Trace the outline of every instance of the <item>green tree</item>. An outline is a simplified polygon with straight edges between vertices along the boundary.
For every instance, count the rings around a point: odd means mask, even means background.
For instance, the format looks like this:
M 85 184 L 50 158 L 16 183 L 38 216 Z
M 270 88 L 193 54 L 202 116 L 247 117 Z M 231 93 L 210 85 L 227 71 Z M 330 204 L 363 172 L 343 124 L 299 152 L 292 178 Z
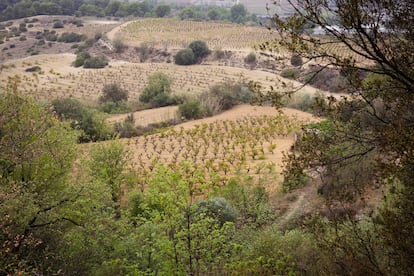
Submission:
M 193 50 L 189 48 L 178 51 L 174 58 L 175 64 L 180 65 L 191 65 L 196 63 L 196 59 Z
M 97 141 L 109 139 L 111 132 L 109 125 L 105 121 L 105 115 L 97 111 L 82 105 L 82 103 L 75 99 L 69 98 L 65 98 L 63 99 L 57 99 L 52 102 L 53 108 L 56 113 L 61 120 L 69 120 L 71 124 L 72 128 L 80 130 L 79 141 L 82 142 Z
M 159 4 L 161 5 L 156 6 L 154 10 L 156 16 L 161 18 L 169 15 L 171 11 L 171 7 L 169 5 L 163 4 Z
M 112 84 L 108 84 L 104 85 L 103 90 L 102 89 L 103 95 L 99 98 L 100 102 L 105 102 L 110 101 L 116 103 L 118 103 L 122 101 L 127 101 L 128 97 L 128 93 L 129 94 L 127 90 L 122 88 L 119 83 L 110 83 Z
M 153 74 L 148 77 L 148 83 L 143 92 L 139 98 L 140 101 L 146 103 L 151 103 L 155 107 L 170 105 L 175 103 L 174 99 L 171 96 L 171 85 L 172 81 L 166 74 L 159 72 Z
M 71 209 L 72 204 L 77 201 L 80 190 L 68 184 L 69 174 L 76 156 L 76 144 L 77 134 L 67 123 L 61 123 L 47 112 L 45 108 L 36 104 L 30 99 L 19 96 L 14 93 L 7 93 L 0 96 L 0 221 L 0 273 L 4 274 L 27 273 L 41 274 L 59 271 L 59 248 L 63 234 L 74 225 L 79 224 Z
M 190 99 L 183 102 L 179 107 L 179 114 L 183 117 L 187 119 L 195 119 L 200 118 L 202 112 L 201 108 L 200 103 L 198 100 L 192 99 Z
M 230 11 L 231 13 L 231 21 L 233 22 L 240 23 L 244 23 L 246 20 L 247 11 L 244 5 L 242 4 L 237 4 L 233 6 Z
M 124 188 L 128 181 L 129 154 L 124 145 L 118 140 L 114 140 L 105 145 L 96 145 L 92 150 L 90 154 L 91 158 L 89 166 L 91 176 L 98 182 L 108 186 L 112 198 L 115 217 L 117 219 L 121 218 L 121 204 L 122 188 Z
M 205 41 L 197 40 L 195 41 L 194 41 L 189 44 L 189 48 L 192 50 L 197 61 L 199 61 L 203 58 L 209 55 L 211 51 L 209 49 Z
M 179 16 L 181 20 L 192 19 L 196 18 L 196 13 L 197 13 L 194 7 L 190 6 L 191 7 L 186 7 L 180 11 Z
M 168 238 L 165 242 L 164 253 L 167 257 L 164 261 L 164 268 L 166 273 L 191 274 L 203 274 L 213 271 L 220 271 L 230 256 L 232 247 L 232 238 L 234 234 L 234 223 L 224 220 L 223 224 L 213 215 L 209 216 L 196 201 L 201 196 L 206 196 L 214 183 L 207 180 L 203 167 L 193 166 L 187 162 L 182 162 L 170 169 L 161 165 L 156 169 L 148 184 L 148 188 L 144 195 L 146 211 L 142 213 L 147 213 L 153 222 L 156 222 L 166 234 Z M 156 253 L 152 256 L 156 259 Z
M 309 129 L 305 131 L 300 142 L 299 152 L 291 153 L 288 169 L 300 171 L 321 168 L 322 172 L 320 192 L 324 194 L 331 204 L 349 204 L 362 197 L 367 186 L 377 183 L 386 188 L 388 192 L 383 202 L 384 207 L 378 210 L 373 218 L 352 219 L 343 221 L 336 219 L 328 223 L 328 229 L 332 229 L 333 239 L 326 239 L 314 232 L 316 236 L 325 247 L 334 252 L 334 262 L 349 274 L 394 274 L 407 275 L 411 273 L 414 263 L 410 257 L 414 251 L 412 238 L 404 239 L 404 231 L 414 231 L 412 205 L 408 204 L 407 199 L 412 196 L 413 178 L 413 155 L 414 143 L 413 139 L 414 73 L 413 67 L 414 59 L 413 49 L 414 43 L 410 12 L 412 8 L 412 1 L 326 1 L 305 0 L 295 2 L 289 1 L 294 9 L 294 15 L 286 19 L 275 14 L 273 20 L 280 31 L 281 39 L 276 42 L 277 47 L 283 47 L 308 60 L 324 58 L 324 67 L 334 66 L 344 74 L 348 82 L 345 88 L 349 95 L 341 99 L 331 98 L 318 103 L 318 112 L 327 118 L 333 128 L 329 131 Z M 309 37 L 303 33 L 303 26 L 310 23 L 321 27 L 327 35 L 323 37 Z M 328 45 L 346 46 L 346 51 L 333 51 Z M 276 47 L 266 43 L 261 49 Z M 357 61 L 358 58 L 368 61 L 371 65 Z M 280 96 L 272 94 L 274 100 Z

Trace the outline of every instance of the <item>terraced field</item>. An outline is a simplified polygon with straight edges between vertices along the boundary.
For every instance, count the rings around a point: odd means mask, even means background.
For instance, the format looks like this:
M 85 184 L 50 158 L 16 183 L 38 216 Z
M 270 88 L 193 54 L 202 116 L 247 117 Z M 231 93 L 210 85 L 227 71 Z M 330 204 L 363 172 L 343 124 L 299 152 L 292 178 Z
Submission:
M 172 90 L 174 94 L 196 95 L 206 90 L 214 84 L 224 82 L 246 82 L 253 80 L 261 82 L 264 87 L 269 87 L 283 80 L 283 78 L 271 73 L 227 66 L 196 65 L 189 67 L 163 63 L 131 63 L 119 61 L 110 62 L 110 66 L 103 69 L 89 69 L 75 68 L 70 65 L 75 59 L 75 55 L 70 54 L 62 55 L 44 55 L 34 56 L 23 59 L 6 62 L 1 67 L 0 82 L 0 88 L 4 89 L 12 82 L 19 82 L 17 88 L 21 93 L 30 95 L 37 99 L 52 99 L 62 97 L 73 97 L 92 102 L 98 99 L 105 84 L 117 82 L 130 92 L 130 100 L 136 100 L 147 83 L 147 77 L 156 72 L 162 72 L 168 75 L 173 81 Z M 36 72 L 28 72 L 24 70 L 38 66 Z
M 151 18 L 138 20 L 126 23 L 108 33 L 109 39 L 120 39 L 125 43 L 132 46 L 136 46 L 145 43 L 151 46 L 160 48 L 179 49 L 187 47 L 190 42 L 196 40 L 204 40 L 211 49 L 249 49 L 262 42 L 274 39 L 274 34 L 270 32 L 265 28 L 244 26 L 236 24 L 220 22 L 210 22 L 184 21 L 176 19 L 155 19 Z

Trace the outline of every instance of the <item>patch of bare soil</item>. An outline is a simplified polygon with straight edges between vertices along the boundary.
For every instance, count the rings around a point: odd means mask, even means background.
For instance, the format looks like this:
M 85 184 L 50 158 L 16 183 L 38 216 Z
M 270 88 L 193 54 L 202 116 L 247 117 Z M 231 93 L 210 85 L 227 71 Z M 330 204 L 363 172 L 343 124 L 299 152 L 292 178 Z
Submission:
M 171 120 L 178 118 L 177 117 L 178 106 L 167 106 L 169 107 L 164 107 L 145 110 L 134 112 L 132 113 L 135 121 L 135 126 L 141 126 L 145 127 L 151 124 L 165 122 Z M 107 121 L 112 124 L 116 123 L 120 123 L 124 121 L 130 114 L 117 114 L 119 115 L 114 115 L 108 118 Z

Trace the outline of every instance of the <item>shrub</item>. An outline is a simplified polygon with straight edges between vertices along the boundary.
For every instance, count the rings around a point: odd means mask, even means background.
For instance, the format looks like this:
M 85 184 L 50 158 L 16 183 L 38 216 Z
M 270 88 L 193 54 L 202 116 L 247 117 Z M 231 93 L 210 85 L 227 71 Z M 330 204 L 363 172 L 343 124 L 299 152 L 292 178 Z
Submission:
M 172 81 L 166 74 L 159 72 L 152 75 L 148 79 L 148 85 L 144 89 L 143 93 L 140 95 L 139 100 L 144 103 L 150 103 L 154 107 L 160 107 L 175 104 L 179 101 L 175 98 L 170 95 L 171 91 L 171 85 Z
M 256 62 L 257 60 L 256 54 L 254 52 L 250 52 L 245 58 L 245 60 L 244 58 L 245 63 L 252 64 Z
M 52 33 L 47 33 L 45 36 L 46 40 L 51 41 L 56 41 L 58 40 L 58 36 L 56 34 Z
M 39 72 L 37 73 L 41 72 L 41 67 L 37 66 L 33 66 L 33 67 L 26 68 L 25 71 L 26 72 Z
M 297 109 L 308 112 L 312 110 L 314 106 L 315 102 L 315 97 L 312 95 L 308 93 L 302 93 L 298 94 L 293 95 L 287 100 L 286 105 L 288 107 Z
M 300 71 L 298 69 L 294 68 L 289 68 L 282 70 L 282 71 L 280 75 L 285 78 L 296 80 L 299 76 Z
M 186 119 L 197 119 L 202 117 L 202 112 L 201 106 L 199 101 L 194 99 L 186 99 L 179 107 L 179 112 L 180 116 Z
M 229 202 L 225 198 L 219 197 L 214 197 L 208 200 L 198 203 L 197 213 L 201 213 L 206 215 L 216 220 L 221 226 L 227 222 L 231 222 L 235 223 L 237 219 L 237 212 Z
M 252 93 L 247 87 L 240 84 L 228 83 L 220 83 L 222 84 L 217 84 L 210 88 L 210 90 L 205 92 L 201 94 L 199 99 L 201 107 L 201 116 L 209 116 L 217 114 L 221 112 L 229 109 L 238 104 L 245 103 L 249 103 L 252 98 Z
M 104 85 L 103 90 L 103 95 L 99 98 L 100 102 L 107 102 L 109 101 L 114 103 L 118 103 L 122 101 L 127 101 L 128 99 L 128 91 L 125 89 L 121 88 L 121 86 L 117 83 L 110 83 L 112 84 L 108 84 Z
M 103 68 L 108 65 L 108 62 L 106 58 L 104 57 L 92 57 L 90 58 L 85 60 L 83 67 L 86 68 L 91 68 L 96 69 Z
M 57 29 L 58 28 L 64 28 L 64 26 L 62 22 L 58 21 L 53 24 L 53 28 Z
M 113 44 L 114 48 L 116 53 L 121 53 L 128 47 L 121 41 L 123 40 L 117 39 L 116 39 Z
M 69 33 L 65 32 L 66 33 L 62 33 L 60 37 L 58 39 L 59 42 L 69 43 L 80 42 L 86 39 L 86 36 L 81 34 L 78 34 L 73 32 Z
M 135 51 L 140 55 L 140 61 L 143 62 L 147 60 L 150 55 L 154 52 L 154 48 L 150 47 L 145 43 L 142 43 L 139 47 L 135 47 Z
M 210 54 L 211 51 L 209 49 L 207 45 L 204 41 L 198 40 L 190 43 L 189 47 L 193 52 L 196 59 L 198 61 Z
M 214 60 L 215 59 L 222 59 L 226 57 L 226 55 L 225 51 L 224 51 L 220 49 L 216 50 L 213 53 Z
M 101 113 L 95 110 L 85 107 L 82 103 L 75 99 L 69 98 L 63 99 L 57 99 L 52 102 L 52 105 L 56 113 L 61 120 L 70 120 L 72 128 L 81 130 L 81 134 L 79 138 L 79 142 L 84 142 L 105 140 L 109 138 L 111 134 L 111 130 L 105 121 L 105 116 Z
M 187 48 L 188 49 L 181 50 L 177 53 L 174 59 L 176 65 L 191 65 L 196 63 L 195 55 L 191 49 Z
M 134 116 L 133 114 L 129 114 L 125 119 L 124 122 L 120 123 L 119 122 L 115 123 L 114 128 L 114 132 L 120 135 L 119 136 L 119 137 L 124 138 L 130 138 L 138 135 L 139 133 L 137 129 L 136 127 L 135 129 L 135 121 Z
M 74 66 L 77 67 L 83 66 L 86 60 L 90 58 L 91 58 L 90 54 L 86 52 L 82 52 L 78 54 L 76 59 L 74 63 Z
M 100 110 L 103 112 L 110 114 L 123 114 L 121 113 L 129 112 L 130 110 L 127 105 L 127 102 L 125 101 L 121 101 L 116 103 L 111 101 L 106 101 L 108 102 L 103 102 L 100 107 Z
M 292 55 L 291 59 L 290 61 L 292 66 L 296 66 L 297 67 L 302 66 L 303 62 L 302 57 L 298 55 Z

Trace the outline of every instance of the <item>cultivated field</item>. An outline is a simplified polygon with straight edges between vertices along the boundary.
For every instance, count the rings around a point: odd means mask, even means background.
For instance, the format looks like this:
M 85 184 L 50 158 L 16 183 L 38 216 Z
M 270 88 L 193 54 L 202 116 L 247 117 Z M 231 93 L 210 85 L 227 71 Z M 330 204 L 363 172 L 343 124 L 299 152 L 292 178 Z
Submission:
M 173 80 L 172 90 L 175 95 L 196 95 L 207 90 L 214 84 L 225 82 L 242 82 L 246 83 L 251 80 L 258 81 L 266 88 L 279 83 L 283 81 L 293 83 L 292 81 L 284 79 L 272 73 L 226 66 L 208 65 L 181 66 L 165 63 L 131 63 L 119 61 L 111 61 L 109 67 L 102 69 L 88 69 L 76 68 L 70 65 L 75 59 L 75 55 L 71 54 L 47 55 L 32 56 L 27 58 L 5 62 L 0 68 L 0 88 L 4 88 L 13 80 L 19 83 L 17 88 L 21 93 L 32 96 L 37 99 L 51 99 L 65 97 L 74 97 L 85 101 L 92 102 L 98 99 L 105 84 L 116 82 L 129 91 L 130 100 L 137 100 L 147 83 L 147 76 L 157 72 L 162 72 L 166 74 Z M 315 94 L 318 90 L 307 86 L 305 90 Z M 25 72 L 26 69 L 35 67 L 39 67 L 38 71 L 32 72 Z
M 149 135 L 122 140 L 128 144 L 128 149 L 133 153 L 133 166 L 137 171 L 140 180 L 137 182 L 144 187 L 147 178 L 158 164 L 162 164 L 173 167 L 183 161 L 188 162 L 188 166 L 193 169 L 202 168 L 207 179 L 213 177 L 219 179 L 224 185 L 231 176 L 242 172 L 266 183 L 269 191 L 277 191 L 282 167 L 283 153 L 289 151 L 294 141 L 294 132 L 299 130 L 302 124 L 317 120 L 318 119 L 309 114 L 291 109 L 283 109 L 285 115 L 280 115 L 278 111 L 271 107 L 258 107 L 243 105 L 214 117 L 188 122 L 154 135 Z M 271 175 L 272 179 L 265 178 Z
M 153 47 L 169 49 L 179 49 L 186 48 L 191 41 L 198 40 L 204 40 L 211 49 L 250 49 L 259 43 L 274 39 L 274 35 L 265 28 L 244 26 L 235 24 L 220 22 L 208 22 L 186 21 L 175 19 L 155 19 L 151 18 L 138 20 L 126 23 L 115 29 L 108 34 L 109 39 L 120 39 L 125 43 L 132 46 L 137 46 L 143 43 Z

